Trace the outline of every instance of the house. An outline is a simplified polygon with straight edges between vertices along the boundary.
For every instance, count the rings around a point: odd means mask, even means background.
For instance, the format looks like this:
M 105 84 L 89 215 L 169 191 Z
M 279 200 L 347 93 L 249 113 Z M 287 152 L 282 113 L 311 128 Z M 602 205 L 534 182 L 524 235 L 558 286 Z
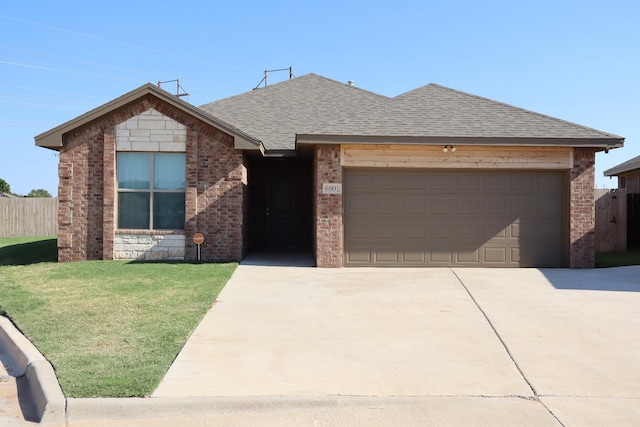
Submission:
M 640 193 L 640 155 L 631 159 L 605 171 L 604 170 L 604 175 L 609 177 L 618 176 L 618 188 L 623 188 L 627 189 L 628 193 L 636 194 Z
M 604 175 L 609 177 L 618 176 L 618 189 L 624 189 L 626 192 L 626 200 L 624 200 L 625 210 L 624 206 L 621 215 L 626 215 L 623 222 L 626 226 L 626 244 L 625 248 L 640 248 L 640 155 L 609 169 L 604 171 Z
M 311 251 L 319 267 L 364 266 L 397 266 L 594 267 L 594 153 L 623 146 L 624 138 L 434 84 L 390 98 L 311 73 L 297 78 L 196 107 L 149 83 L 36 137 L 36 145 L 59 151 L 59 260 L 112 259 L 195 259 L 199 248 L 203 260 L 240 260 L 250 251 Z M 202 233 L 206 241 L 198 248 L 191 240 L 195 233 Z

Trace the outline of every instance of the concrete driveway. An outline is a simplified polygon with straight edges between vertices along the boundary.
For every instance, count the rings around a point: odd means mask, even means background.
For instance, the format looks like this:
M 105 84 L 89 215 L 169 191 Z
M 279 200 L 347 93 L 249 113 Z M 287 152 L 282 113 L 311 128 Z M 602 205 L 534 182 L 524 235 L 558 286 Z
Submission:
M 407 425 L 640 425 L 640 267 L 593 270 L 486 269 L 325 269 L 255 265 L 241 265 L 185 346 L 153 396 L 157 398 L 217 397 L 269 402 L 278 396 L 279 426 L 284 418 L 293 425 L 304 419 L 307 423 L 355 425 L 401 423 Z M 244 421 L 269 425 L 275 407 L 262 403 L 263 411 L 254 411 Z

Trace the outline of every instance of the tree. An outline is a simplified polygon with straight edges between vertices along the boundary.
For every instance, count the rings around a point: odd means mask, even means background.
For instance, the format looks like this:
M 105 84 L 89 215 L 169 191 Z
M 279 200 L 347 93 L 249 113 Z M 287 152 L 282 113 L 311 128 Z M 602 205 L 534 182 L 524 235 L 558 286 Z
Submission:
M 47 190 L 43 189 L 33 189 L 28 193 L 27 197 L 52 197 L 50 193 Z
M 10 186 L 5 180 L 0 178 L 0 192 L 11 194 L 10 187 Z

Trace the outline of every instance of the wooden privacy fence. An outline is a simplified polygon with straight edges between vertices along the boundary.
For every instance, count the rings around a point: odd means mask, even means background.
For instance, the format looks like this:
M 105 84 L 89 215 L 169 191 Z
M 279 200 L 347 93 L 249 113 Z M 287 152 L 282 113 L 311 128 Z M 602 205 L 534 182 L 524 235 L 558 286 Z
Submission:
M 602 189 L 595 189 L 595 212 L 596 252 L 614 252 L 627 250 L 627 193 L 626 189 L 616 189 L 612 190 Z
M 48 236 L 56 236 L 58 231 L 57 222 L 57 217 L 58 199 L 57 198 L 0 198 L 0 237 L 25 237 Z

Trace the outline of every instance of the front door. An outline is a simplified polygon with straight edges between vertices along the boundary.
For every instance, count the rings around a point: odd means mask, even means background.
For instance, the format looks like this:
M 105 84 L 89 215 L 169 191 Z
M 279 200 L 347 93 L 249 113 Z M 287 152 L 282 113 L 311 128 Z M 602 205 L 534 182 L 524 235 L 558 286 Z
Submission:
M 296 238 L 295 234 L 296 226 L 296 205 L 295 201 L 296 189 L 296 181 L 292 175 L 270 177 L 267 181 L 265 208 L 264 214 L 265 218 L 264 224 L 266 228 L 264 235 L 266 240 L 262 246 L 280 250 L 293 249 L 296 247 Z
M 252 158 L 249 162 L 249 180 L 248 184 L 249 198 L 249 251 L 256 251 L 306 251 L 311 249 L 313 217 L 311 163 L 311 159 L 303 158 L 266 159 L 262 158 Z

